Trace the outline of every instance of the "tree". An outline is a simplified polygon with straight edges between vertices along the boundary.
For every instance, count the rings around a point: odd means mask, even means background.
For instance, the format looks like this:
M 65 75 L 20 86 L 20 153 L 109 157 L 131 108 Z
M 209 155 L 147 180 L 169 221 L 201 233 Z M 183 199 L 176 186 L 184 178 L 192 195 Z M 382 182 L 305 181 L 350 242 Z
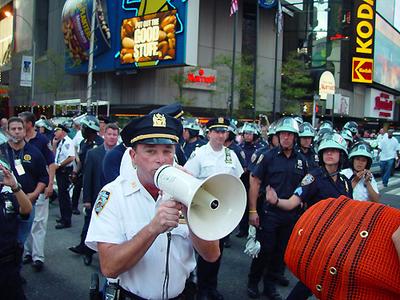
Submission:
M 281 101 L 283 111 L 290 113 L 298 114 L 300 111 L 300 105 L 299 101 L 304 99 L 308 97 L 312 97 L 312 84 L 313 82 L 306 64 L 300 54 L 294 51 L 294 52 L 289 53 L 285 61 L 283 62 L 282 67 L 281 96 L 282 96 Z
M 177 85 L 178 89 L 178 94 L 179 95 L 174 98 L 175 100 L 183 105 L 189 105 L 196 99 L 194 98 L 190 98 L 185 96 L 183 92 L 183 85 L 185 84 L 186 80 L 186 79 L 183 68 L 179 68 L 178 71 L 171 76 L 171 81 Z
M 252 56 L 247 55 L 243 55 L 236 58 L 235 65 L 235 80 L 233 88 L 234 92 L 239 94 L 239 110 L 235 115 L 238 117 L 250 117 L 254 108 L 253 105 L 253 80 L 254 62 Z M 232 55 L 218 55 L 212 63 L 212 67 L 218 69 L 218 91 L 224 93 L 230 93 L 231 85 Z M 260 96 L 258 92 L 256 96 Z
M 59 92 L 62 90 L 66 83 L 66 75 L 64 69 L 64 56 L 49 49 L 46 54 L 47 59 L 45 62 L 46 75 L 38 79 L 38 85 L 44 92 L 49 93 L 53 95 L 54 100 L 57 100 Z

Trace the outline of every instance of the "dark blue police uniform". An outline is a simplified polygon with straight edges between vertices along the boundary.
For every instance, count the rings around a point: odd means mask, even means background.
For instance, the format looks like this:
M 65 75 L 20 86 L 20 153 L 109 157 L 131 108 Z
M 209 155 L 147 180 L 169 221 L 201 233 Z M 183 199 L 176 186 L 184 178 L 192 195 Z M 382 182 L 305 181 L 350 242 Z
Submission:
M 55 156 L 51 148 L 50 142 L 48 138 L 44 135 L 39 132 L 36 132 L 36 136 L 31 139 L 30 139 L 28 143 L 36 147 L 42 154 L 45 159 L 47 165 L 54 163 Z
M 189 143 L 185 142 L 183 145 L 183 151 L 186 158 L 189 158 L 192 153 L 195 149 L 204 145 L 207 144 L 208 141 L 200 138 L 197 138 L 197 140 L 193 142 Z M 179 147 L 177 144 L 177 148 Z
M 247 166 L 250 163 L 251 159 L 252 156 L 255 151 L 263 146 L 261 143 L 257 142 L 256 143 L 244 142 L 245 143 L 241 143 L 239 146 L 243 151 L 245 154 L 245 158 Z
M 300 146 L 296 146 L 296 151 L 302 154 L 305 158 L 307 162 L 309 172 L 310 171 L 319 167 L 319 159 L 318 155 L 315 151 L 314 148 L 308 148 L 310 149 L 306 152 L 304 152 Z
M 352 199 L 352 191 L 353 193 L 351 182 L 347 177 L 339 173 L 337 175 L 337 181 L 333 180 L 324 167 L 320 167 L 313 170 L 303 178 L 300 186 L 295 190 L 294 194 L 301 198 L 306 207 L 310 207 L 320 201 L 329 198 L 339 198 L 342 194 Z M 301 282 L 299 281 L 290 293 L 286 300 L 297 300 L 306 299 L 312 295 L 312 292 Z
M 98 135 L 97 134 L 95 138 L 93 141 L 89 142 L 85 139 L 81 141 L 78 155 L 81 165 L 81 167 L 77 175 L 77 178 L 75 183 L 74 184 L 74 188 L 72 198 L 72 210 L 77 210 L 80 196 L 83 185 L 83 175 L 85 163 L 87 152 L 95 147 L 102 145 L 104 141 L 103 138 Z
M 279 261 L 283 261 L 284 252 L 293 227 L 299 216 L 299 210 L 285 211 L 266 203 L 265 198 L 265 191 L 267 184 L 274 188 L 279 198 L 288 199 L 293 193 L 303 178 L 307 173 L 307 164 L 303 155 L 293 150 L 289 158 L 284 153 L 281 147 L 276 147 L 261 154 L 256 163 L 256 165 L 251 174 L 261 180 L 259 200 L 262 204 L 262 210 L 258 211 L 260 220 L 260 226 L 257 231 L 257 240 L 259 240 L 261 245 L 261 249 L 258 257 L 253 259 L 250 270 L 249 277 L 249 284 L 257 284 L 263 275 L 268 273 L 272 266 L 272 257 L 279 256 Z M 273 284 L 268 276 L 264 276 L 264 292 L 274 290 Z
M 22 283 L 20 275 L 20 266 L 23 249 L 23 245 L 19 243 L 17 238 L 18 234 L 19 218 L 27 219 L 30 215 L 20 215 L 18 202 L 12 193 L 2 192 L 0 194 L 0 281 L 1 299 L 14 299 L 18 300 L 26 299 L 22 286 Z

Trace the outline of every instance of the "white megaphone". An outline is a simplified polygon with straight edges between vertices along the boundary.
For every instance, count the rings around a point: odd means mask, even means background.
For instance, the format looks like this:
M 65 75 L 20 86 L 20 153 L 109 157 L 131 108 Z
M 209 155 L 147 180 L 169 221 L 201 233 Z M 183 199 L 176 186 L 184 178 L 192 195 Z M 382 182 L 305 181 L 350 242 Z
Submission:
M 218 240 L 224 237 L 233 231 L 240 221 L 244 213 L 247 201 L 245 188 L 243 184 L 239 179 L 232 175 L 219 173 L 212 176 L 204 180 L 200 180 L 190 175 L 179 169 L 169 165 L 164 165 L 157 170 L 154 177 L 155 185 L 162 191 L 172 196 L 175 200 L 180 202 L 188 208 L 187 215 L 187 221 L 193 233 L 200 238 L 206 240 Z

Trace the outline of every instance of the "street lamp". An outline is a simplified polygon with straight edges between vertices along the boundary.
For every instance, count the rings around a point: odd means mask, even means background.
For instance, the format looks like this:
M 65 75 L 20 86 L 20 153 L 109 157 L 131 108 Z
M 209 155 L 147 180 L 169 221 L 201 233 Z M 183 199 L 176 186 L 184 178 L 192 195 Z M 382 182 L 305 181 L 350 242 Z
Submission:
M 5 11 L 4 13 L 6 17 L 10 17 L 13 16 L 21 18 L 29 28 L 31 32 L 32 42 L 32 47 L 31 45 L 32 53 L 32 67 L 31 65 L 32 70 L 31 89 L 31 112 L 33 112 L 33 107 L 35 88 L 34 82 L 35 78 L 35 70 L 36 50 L 36 43 L 34 37 L 34 31 L 33 27 L 30 22 L 26 20 L 23 16 L 17 14 L 13 15 L 10 11 Z

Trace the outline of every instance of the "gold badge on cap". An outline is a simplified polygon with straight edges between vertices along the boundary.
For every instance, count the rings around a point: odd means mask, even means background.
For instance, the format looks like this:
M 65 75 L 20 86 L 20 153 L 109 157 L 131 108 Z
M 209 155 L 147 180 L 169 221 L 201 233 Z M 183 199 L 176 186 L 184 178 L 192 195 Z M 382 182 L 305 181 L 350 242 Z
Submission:
M 166 119 L 164 115 L 159 113 L 153 115 L 153 127 L 166 127 Z
M 224 124 L 224 118 L 223 117 L 219 117 L 218 120 L 219 125 L 220 124 Z

